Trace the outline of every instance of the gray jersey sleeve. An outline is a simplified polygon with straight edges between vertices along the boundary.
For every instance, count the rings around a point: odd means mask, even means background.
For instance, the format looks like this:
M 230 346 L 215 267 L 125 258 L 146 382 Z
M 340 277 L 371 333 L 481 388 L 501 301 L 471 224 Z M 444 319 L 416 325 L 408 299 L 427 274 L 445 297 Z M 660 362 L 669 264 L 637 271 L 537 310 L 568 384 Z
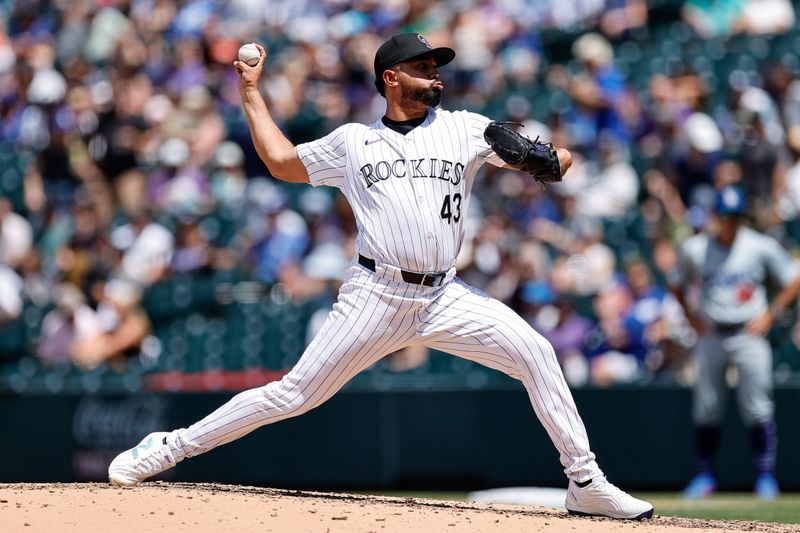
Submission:
M 340 188 L 344 185 L 347 162 L 347 140 L 348 125 L 343 125 L 324 137 L 317 140 L 302 144 L 297 146 L 297 154 L 305 166 L 309 175 L 309 181 L 314 186 L 326 185 Z
M 776 240 L 768 237 L 764 239 L 762 252 L 764 257 L 764 261 L 769 275 L 782 286 L 786 286 L 792 282 L 798 274 L 798 270 L 796 262 L 789 252 Z

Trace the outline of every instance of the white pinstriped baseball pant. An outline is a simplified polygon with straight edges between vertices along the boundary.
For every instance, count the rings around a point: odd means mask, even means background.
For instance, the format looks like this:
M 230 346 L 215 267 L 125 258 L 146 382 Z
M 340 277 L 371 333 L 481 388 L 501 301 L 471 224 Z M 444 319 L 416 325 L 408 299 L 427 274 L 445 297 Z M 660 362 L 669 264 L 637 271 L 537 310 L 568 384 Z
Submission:
M 303 414 L 327 401 L 351 378 L 385 356 L 407 346 L 420 344 L 480 363 L 522 381 L 536 414 L 558 451 L 567 476 L 581 482 L 602 474 L 589 447 L 587 434 L 550 343 L 507 306 L 449 274 L 441 287 L 415 286 L 402 281 L 396 269 L 379 265 L 375 273 L 354 264 L 349 268 L 337 301 L 323 326 L 293 369 L 281 380 L 240 393 L 211 414 L 187 428 L 174 431 L 166 438 L 177 460 L 203 453 L 239 438 L 261 426 Z

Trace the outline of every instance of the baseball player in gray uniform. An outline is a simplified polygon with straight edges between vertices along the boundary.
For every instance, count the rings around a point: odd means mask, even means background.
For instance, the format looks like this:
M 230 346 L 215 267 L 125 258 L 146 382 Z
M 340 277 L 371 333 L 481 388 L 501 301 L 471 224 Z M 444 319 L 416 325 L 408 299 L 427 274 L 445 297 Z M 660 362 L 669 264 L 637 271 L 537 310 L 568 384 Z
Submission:
M 741 189 L 732 185 L 719 190 L 716 197 L 713 234 L 701 233 L 686 240 L 680 248 L 678 266 L 670 276 L 670 284 L 700 337 L 695 353 L 698 371 L 693 398 L 693 419 L 696 429 L 697 474 L 684 491 L 684 496 L 691 499 L 707 497 L 717 489 L 713 469 L 720 438 L 720 428 L 727 391 L 725 376 L 727 366 L 733 365 L 738 371 L 737 400 L 743 421 L 749 429 L 756 470 L 755 492 L 760 498 L 769 499 L 777 497 L 779 489 L 773 474 L 777 442 L 772 395 L 772 351 L 765 337 L 779 314 L 797 297 L 800 281 L 795 261 L 777 241 L 742 224 L 746 208 L 746 199 Z M 685 288 L 694 285 L 699 287 L 697 310 L 686 303 Z M 767 296 L 767 282 L 771 279 L 781 287 L 770 306 Z
M 238 394 L 214 412 L 189 427 L 147 435 L 138 446 L 119 455 L 109 466 L 109 479 L 114 485 L 131 486 L 184 460 L 239 438 L 259 427 L 305 413 L 333 396 L 349 379 L 387 355 L 407 346 L 422 345 L 475 361 L 522 381 L 533 407 L 557 450 L 569 482 L 565 507 L 572 513 L 627 519 L 649 518 L 654 512 L 651 504 L 631 497 L 607 481 L 590 448 L 587 435 L 551 345 L 508 307 L 455 277 L 454 264 L 462 244 L 473 179 L 481 164 L 506 165 L 489 147 L 483 135 L 490 119 L 470 112 L 448 112 L 438 108 L 444 87 L 437 69 L 455 58 L 451 48 L 432 48 L 420 34 L 410 33 L 394 36 L 381 46 L 375 56 L 376 87 L 386 99 L 386 115 L 372 124 L 345 124 L 321 139 L 295 147 L 274 124 L 258 86 L 266 54 L 262 46 L 260 63 L 252 67 L 236 61 L 241 96 L 256 150 L 274 177 L 285 181 L 337 187 L 349 201 L 358 223 L 357 254 L 346 274 L 337 301 L 327 319 L 294 368 L 281 380 Z M 561 149 L 557 154 L 563 171 L 570 167 L 570 153 Z

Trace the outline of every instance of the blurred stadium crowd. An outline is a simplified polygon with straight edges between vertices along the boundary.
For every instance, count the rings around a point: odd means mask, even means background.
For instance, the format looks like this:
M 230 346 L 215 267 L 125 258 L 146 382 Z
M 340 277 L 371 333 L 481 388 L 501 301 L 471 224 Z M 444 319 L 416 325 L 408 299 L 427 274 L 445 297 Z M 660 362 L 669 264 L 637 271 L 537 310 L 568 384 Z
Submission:
M 557 2 L 521 0 L 229 0 L 8 0 L 0 2 L 0 373 L 4 389 L 25 390 L 42 374 L 46 388 L 59 390 L 66 375 L 95 376 L 80 382 L 90 388 L 115 375 L 185 374 L 207 370 L 285 369 L 291 366 L 334 298 L 338 281 L 354 254 L 355 223 L 345 200 L 332 190 L 295 187 L 271 179 L 252 148 L 231 65 L 241 42 L 261 41 L 270 51 L 262 87 L 274 117 L 295 144 L 320 137 L 346 121 L 370 122 L 382 116 L 384 102 L 372 86 L 372 55 L 384 38 L 402 31 L 420 31 L 434 44 L 455 48 L 456 61 L 441 71 L 447 90 L 443 105 L 522 123 L 526 132 L 572 150 L 576 161 L 565 182 L 546 191 L 522 174 L 490 168 L 478 177 L 469 206 L 467 238 L 457 265 L 462 277 L 512 306 L 554 343 L 572 385 L 693 380 L 688 355 L 695 336 L 662 281 L 675 262 L 674 244 L 704 227 L 715 188 L 738 181 L 750 197 L 751 222 L 796 251 L 800 245 L 800 59 L 794 6 L 787 0 L 561 0 Z M 777 376 L 800 372 L 793 322 L 781 324 L 775 337 Z M 381 368 L 417 367 L 418 374 L 473 372 L 469 363 L 411 354 L 406 365 L 399 356 Z

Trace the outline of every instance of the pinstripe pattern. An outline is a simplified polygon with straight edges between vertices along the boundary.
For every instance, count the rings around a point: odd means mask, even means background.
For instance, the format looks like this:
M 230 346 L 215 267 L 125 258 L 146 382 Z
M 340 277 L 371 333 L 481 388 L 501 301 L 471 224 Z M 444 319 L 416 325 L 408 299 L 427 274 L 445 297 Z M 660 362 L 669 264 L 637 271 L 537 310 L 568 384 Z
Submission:
M 188 428 L 175 431 L 168 439 L 177 460 L 199 454 L 241 437 L 261 426 L 305 413 L 329 399 L 351 378 L 386 355 L 406 346 L 421 344 L 462 357 L 503 372 L 524 383 L 535 412 L 557 449 L 566 474 L 579 482 L 602 474 L 589 447 L 587 435 L 550 344 L 505 305 L 458 280 L 436 288 L 414 286 L 353 266 L 327 321 L 295 367 L 280 381 L 240 393 L 216 411 Z
M 483 132 L 490 119 L 466 111 L 453 112 L 431 109 L 426 120 L 411 132 L 403 135 L 388 128 L 379 120 L 370 125 L 346 124 L 322 139 L 297 146 L 298 155 L 306 166 L 312 184 L 338 187 L 348 199 L 358 224 L 357 252 L 381 262 L 416 272 L 444 272 L 453 266 L 462 242 L 471 186 L 475 175 L 481 165 L 488 161 L 500 167 L 505 163 L 484 143 Z M 441 213 L 446 197 L 450 197 L 451 207 L 454 211 L 457 193 L 459 218 L 442 219 Z
M 406 346 L 422 344 L 477 362 L 520 380 L 527 390 L 534 410 L 558 450 L 567 476 L 579 482 L 602 474 L 589 447 L 587 435 L 550 344 L 508 307 L 455 279 L 453 266 L 464 237 L 464 222 L 474 176 L 482 163 L 504 164 L 484 142 L 482 133 L 489 120 L 473 113 L 430 110 L 426 121 L 405 136 L 385 127 L 380 121 L 368 126 L 354 124 L 344 125 L 322 139 L 296 147 L 298 155 L 305 164 L 312 184 L 338 187 L 346 195 L 353 209 L 358 226 L 357 251 L 377 261 L 376 273 L 355 264 L 350 267 L 338 299 L 320 332 L 308 347 L 295 367 L 281 380 L 236 395 L 225 405 L 190 427 L 172 432 L 166 439 L 177 461 L 202 453 L 243 436 L 261 426 L 305 413 L 329 399 L 351 378 L 386 355 Z M 446 282 L 440 287 L 415 286 L 401 281 L 398 268 L 420 272 L 447 271 Z M 442 216 L 442 200 L 448 197 L 452 215 L 460 211 L 461 216 Z
M 589 446 L 587 434 L 550 343 L 535 331 L 520 317 L 505 305 L 456 279 L 438 298 L 431 301 L 420 315 L 422 326 L 418 342 L 503 372 L 522 382 L 528 392 L 534 410 L 560 454 L 560 459 L 567 475 L 580 482 L 601 474 Z
M 391 326 L 395 317 L 413 317 L 415 309 L 420 305 L 413 297 L 413 286 L 403 283 L 376 283 L 377 276 L 372 276 L 360 267 L 352 266 L 340 292 L 338 300 L 322 328 L 293 369 L 282 380 L 238 394 L 217 410 L 188 428 L 174 432 L 176 456 L 180 458 L 193 456 L 241 437 L 261 426 L 302 414 L 321 404 L 332 396 L 353 376 L 386 355 L 399 349 L 408 343 L 414 330 Z

